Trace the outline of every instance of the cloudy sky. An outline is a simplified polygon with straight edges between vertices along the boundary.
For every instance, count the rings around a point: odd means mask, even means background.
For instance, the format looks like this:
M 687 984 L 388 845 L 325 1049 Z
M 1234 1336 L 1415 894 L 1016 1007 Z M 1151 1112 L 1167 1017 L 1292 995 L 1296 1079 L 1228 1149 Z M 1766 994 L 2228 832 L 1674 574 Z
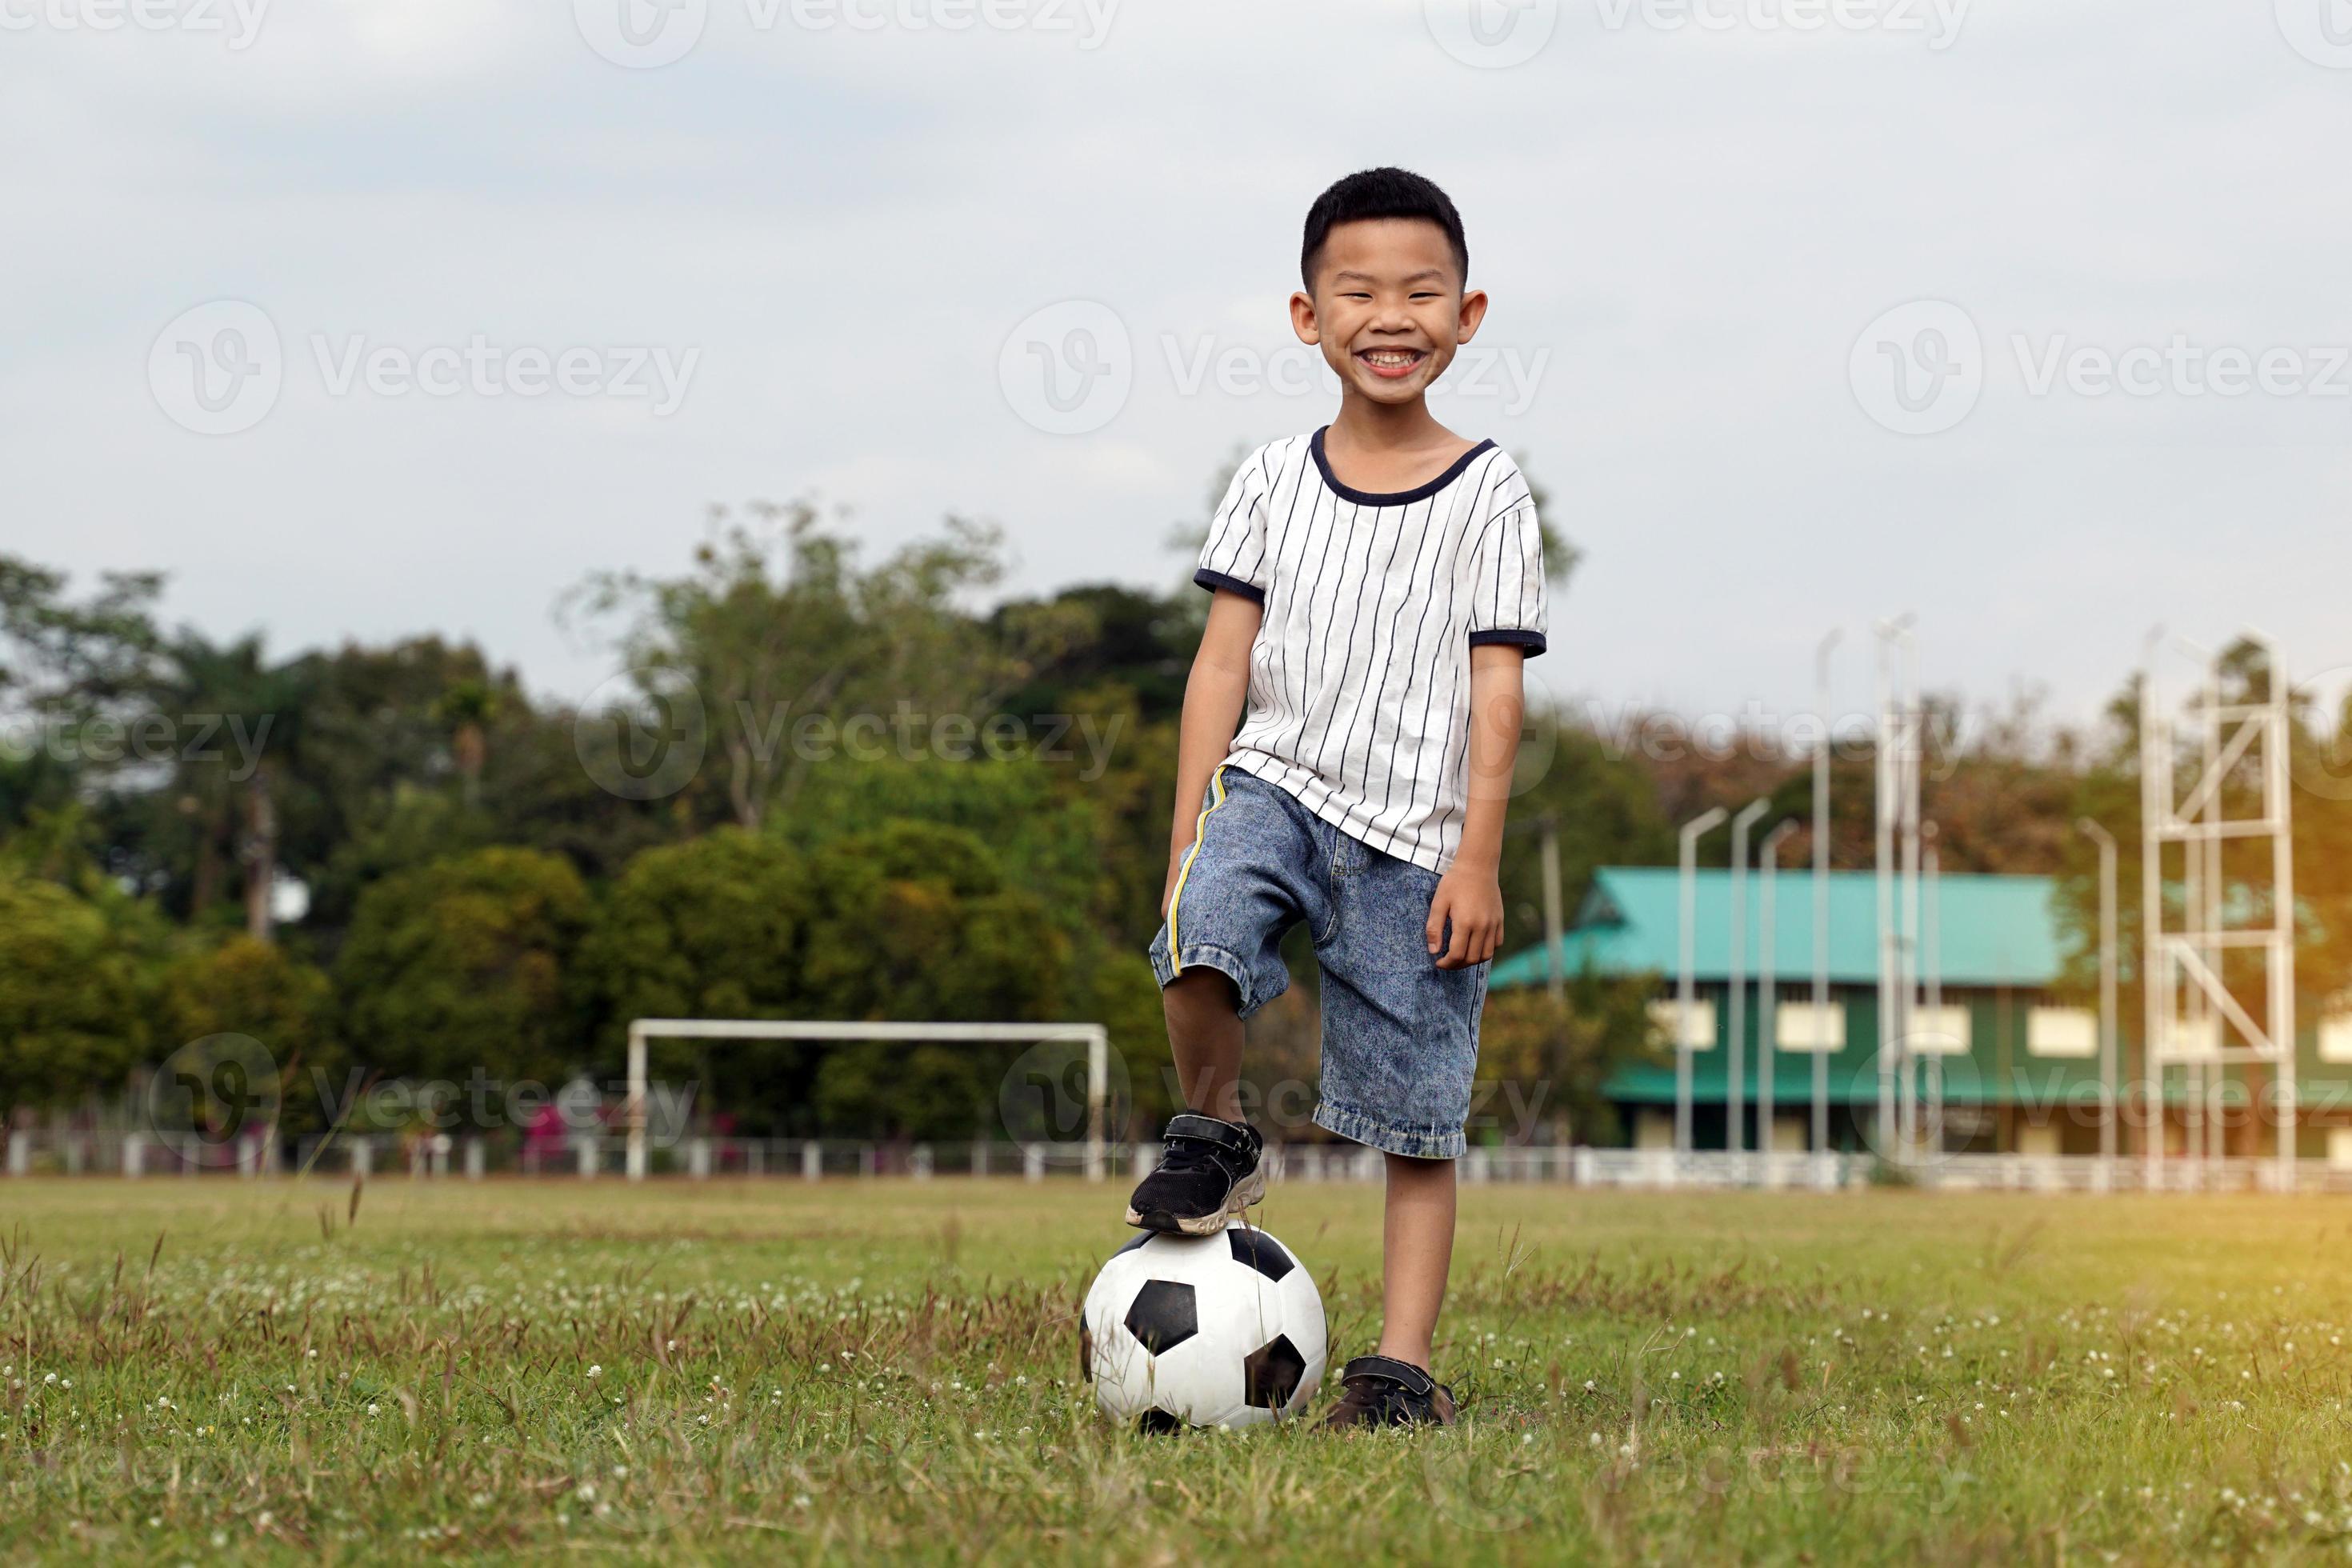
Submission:
M 1814 642 L 1843 626 L 1839 705 L 1866 700 L 1871 618 L 1915 611 L 1926 678 L 1981 700 L 2042 686 L 2061 715 L 2087 713 L 2126 675 L 2152 623 L 2209 643 L 2261 626 L 2299 674 L 2352 665 L 2352 4 L 2310 0 L 2158 6 L 2077 0 L 0 0 L 4 353 L 0 357 L 1 549 L 74 570 L 164 568 L 172 614 L 220 636 L 262 627 L 278 651 L 433 629 L 476 638 L 546 693 L 578 695 L 609 671 L 551 617 L 561 592 L 597 567 L 678 568 L 710 502 L 816 493 L 849 507 L 877 551 L 963 512 L 1004 525 L 1024 592 L 1089 580 L 1174 581 L 1167 540 L 1235 449 L 1324 422 L 1333 403 L 1285 321 L 1304 207 L 1339 173 L 1393 162 L 1434 176 L 1457 198 L 1492 313 L 1440 416 L 1516 451 L 1585 558 L 1554 610 L 1553 654 L 1532 668 L 1559 696 L 1710 711 L 1809 706 Z

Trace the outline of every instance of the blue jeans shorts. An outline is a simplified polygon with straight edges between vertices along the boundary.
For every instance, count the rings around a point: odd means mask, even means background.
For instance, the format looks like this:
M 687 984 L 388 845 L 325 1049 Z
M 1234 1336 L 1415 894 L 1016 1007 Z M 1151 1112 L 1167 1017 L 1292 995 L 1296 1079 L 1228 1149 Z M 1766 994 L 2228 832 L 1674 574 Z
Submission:
M 1315 1122 L 1343 1137 L 1399 1155 L 1451 1160 L 1463 1154 L 1488 965 L 1441 971 L 1427 950 L 1424 928 L 1440 878 L 1432 871 L 1373 848 L 1311 814 L 1286 792 L 1227 764 L 1213 775 L 1194 843 L 1184 862 L 1168 916 L 1150 947 L 1150 958 L 1163 987 L 1185 969 L 1210 967 L 1231 978 L 1244 1018 L 1281 994 L 1290 982 L 1278 948 L 1288 929 L 1304 921 L 1313 937 L 1322 975 L 1320 1084 Z

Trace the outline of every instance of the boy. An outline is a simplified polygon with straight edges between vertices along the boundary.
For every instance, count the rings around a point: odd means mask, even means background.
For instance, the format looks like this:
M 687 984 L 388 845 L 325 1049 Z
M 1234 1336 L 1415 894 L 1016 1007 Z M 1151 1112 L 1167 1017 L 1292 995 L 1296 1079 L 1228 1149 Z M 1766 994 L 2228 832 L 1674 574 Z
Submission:
M 1503 930 L 1497 864 L 1522 708 L 1522 661 L 1545 648 L 1546 600 L 1538 528 L 1527 482 L 1494 443 L 1456 437 L 1430 416 L 1425 393 L 1482 322 L 1488 300 L 1466 286 L 1466 247 L 1455 206 L 1427 179 L 1387 167 L 1340 179 L 1308 211 L 1293 328 L 1338 374 L 1343 403 L 1329 426 L 1261 447 L 1243 464 L 1215 517 L 1194 580 L 1215 594 L 1185 695 L 1163 924 L 1151 947 L 1186 1110 L 1168 1124 L 1161 1164 L 1135 1190 L 1127 1220 L 1145 1228 L 1209 1236 L 1264 1194 L 1260 1139 L 1238 1101 L 1243 1020 L 1286 987 L 1281 936 L 1304 921 L 1313 935 L 1323 978 L 1318 1125 L 1386 1155 L 1383 1320 L 1376 1353 L 1348 1362 L 1330 1427 L 1452 1422 L 1454 1402 L 1429 1370 L 1454 1229 L 1454 1188 L 1488 968 Z

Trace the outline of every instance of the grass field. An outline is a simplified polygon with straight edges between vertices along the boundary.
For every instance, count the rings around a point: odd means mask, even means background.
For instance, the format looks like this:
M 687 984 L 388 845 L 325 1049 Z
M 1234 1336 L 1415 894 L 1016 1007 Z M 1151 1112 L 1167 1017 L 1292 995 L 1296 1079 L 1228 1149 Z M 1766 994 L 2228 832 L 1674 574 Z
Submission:
M 2352 1545 L 2352 1207 L 2321 1200 L 1601 1194 L 1526 1187 L 1468 1189 L 1439 1370 L 1465 1397 L 1465 1424 L 1450 1432 L 1334 1440 L 1306 1428 L 1151 1438 L 1107 1427 L 1076 1374 L 1073 1310 L 1097 1260 L 1122 1238 L 1115 1191 L 1062 1183 L 370 1184 L 362 1194 L 328 1184 L 79 1180 L 1 1185 L 0 1555 L 168 1562 L 531 1555 L 1187 1563 L 1223 1553 L 1281 1559 L 2032 1562 L 2342 1557 Z M 1377 1189 L 1278 1188 L 1261 1216 L 1323 1279 L 1337 1358 L 1369 1346 L 1377 1302 Z

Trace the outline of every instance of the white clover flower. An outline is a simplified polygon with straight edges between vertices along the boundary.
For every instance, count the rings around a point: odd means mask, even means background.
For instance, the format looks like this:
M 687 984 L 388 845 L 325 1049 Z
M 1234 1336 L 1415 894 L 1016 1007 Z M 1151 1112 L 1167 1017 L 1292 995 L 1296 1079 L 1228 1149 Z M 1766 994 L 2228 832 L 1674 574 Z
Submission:
M 593 1364 L 587 1369 L 586 1376 L 592 1379 L 600 1378 L 603 1374 L 604 1370 L 600 1364 Z

